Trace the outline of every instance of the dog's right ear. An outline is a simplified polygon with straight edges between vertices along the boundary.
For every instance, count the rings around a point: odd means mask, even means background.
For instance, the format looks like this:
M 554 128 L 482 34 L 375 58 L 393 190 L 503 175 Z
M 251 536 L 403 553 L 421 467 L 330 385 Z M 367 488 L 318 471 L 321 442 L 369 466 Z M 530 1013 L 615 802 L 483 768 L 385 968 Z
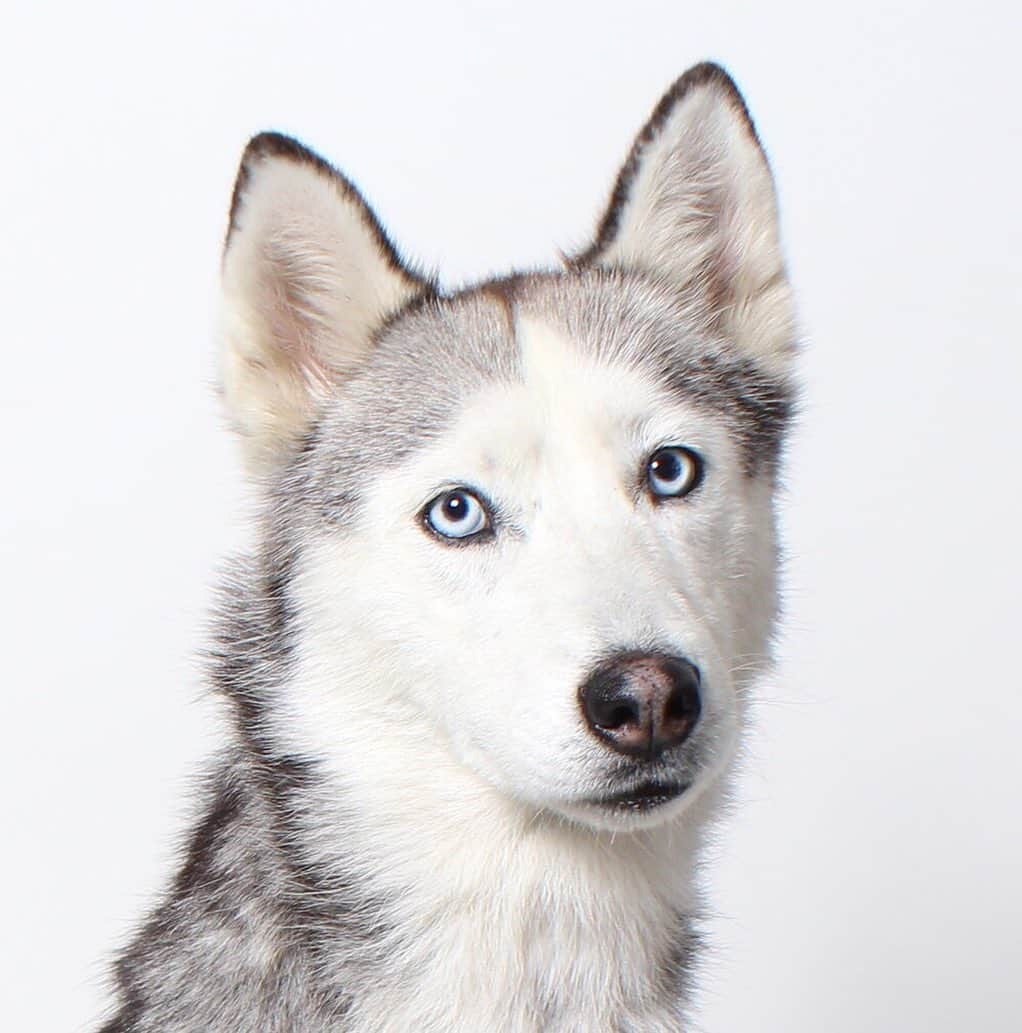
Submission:
M 235 186 L 222 270 L 222 335 L 221 384 L 229 414 L 240 435 L 247 467 L 258 477 L 273 471 L 303 436 L 328 390 L 356 370 L 371 350 L 374 334 L 391 313 L 431 287 L 404 266 L 377 220 L 352 184 L 316 155 L 288 137 L 269 133 L 254 137 L 244 152 Z

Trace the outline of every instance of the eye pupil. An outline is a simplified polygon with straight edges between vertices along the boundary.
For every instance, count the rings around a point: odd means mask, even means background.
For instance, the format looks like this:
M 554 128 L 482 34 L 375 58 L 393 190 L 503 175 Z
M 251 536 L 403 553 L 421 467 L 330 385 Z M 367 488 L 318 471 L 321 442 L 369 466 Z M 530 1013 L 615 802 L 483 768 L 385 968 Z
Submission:
M 468 506 L 467 501 L 462 493 L 458 492 L 451 492 L 443 501 L 442 508 L 444 516 L 453 521 L 459 521 L 464 519 L 468 511 Z
M 671 481 L 677 478 L 681 471 L 680 461 L 675 453 L 666 451 L 653 458 L 651 469 L 655 476 L 667 481 Z

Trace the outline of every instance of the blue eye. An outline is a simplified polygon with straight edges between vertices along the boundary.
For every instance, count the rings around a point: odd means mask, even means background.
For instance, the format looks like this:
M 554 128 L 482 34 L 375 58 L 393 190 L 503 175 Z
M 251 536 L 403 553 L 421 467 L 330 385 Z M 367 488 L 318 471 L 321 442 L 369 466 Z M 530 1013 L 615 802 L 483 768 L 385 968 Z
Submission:
M 490 518 L 485 506 L 475 494 L 466 488 L 457 488 L 444 492 L 428 504 L 423 514 L 423 518 L 429 529 L 442 538 L 460 540 L 474 537 L 490 528 Z
M 666 446 L 653 453 L 647 463 L 645 473 L 646 480 L 650 490 L 655 498 L 681 498 L 696 489 L 702 481 L 704 470 L 703 462 L 700 456 L 690 449 L 680 446 Z

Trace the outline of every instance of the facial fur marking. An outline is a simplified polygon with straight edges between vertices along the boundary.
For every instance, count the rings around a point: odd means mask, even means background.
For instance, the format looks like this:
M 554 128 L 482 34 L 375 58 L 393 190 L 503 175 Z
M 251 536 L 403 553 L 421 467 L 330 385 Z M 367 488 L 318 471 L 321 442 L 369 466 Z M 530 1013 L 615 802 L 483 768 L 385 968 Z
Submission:
M 654 317 L 637 310 L 642 318 L 624 326 L 632 331 L 632 336 L 623 336 L 623 327 L 602 327 L 589 313 L 602 311 L 598 302 L 607 287 L 597 279 L 598 292 L 589 311 L 555 329 L 536 320 L 532 298 L 541 295 L 541 283 L 534 279 L 529 294 L 523 291 L 518 320 L 525 378 L 535 382 L 564 385 L 580 374 L 582 358 L 589 357 L 619 362 L 646 372 L 654 386 L 658 385 L 681 401 L 721 416 L 733 428 L 742 451 L 745 474 L 751 477 L 775 471 L 794 406 L 793 392 L 788 383 L 762 369 L 754 361 L 707 348 L 679 348 L 670 329 L 657 326 Z M 563 388 L 550 389 L 563 398 Z
M 765 373 L 750 361 L 727 361 L 708 354 L 678 366 L 662 370 L 665 387 L 683 399 L 691 401 L 720 414 L 733 424 L 743 451 L 745 473 L 752 478 L 762 472 L 773 472 L 778 462 L 785 432 L 791 420 L 793 408 L 792 392 L 786 385 Z
M 787 375 L 761 363 L 718 335 L 705 315 L 705 299 L 696 293 L 672 292 L 643 276 L 596 267 L 571 274 L 535 274 L 501 284 L 514 300 L 520 334 L 537 337 L 534 345 L 523 344 L 523 369 L 531 365 L 539 374 L 545 365 L 561 364 L 561 377 L 579 369 L 582 357 L 601 365 L 615 363 L 638 371 L 681 401 L 722 416 L 733 429 L 744 456 L 744 470 L 750 477 L 775 470 L 786 427 L 793 417 L 795 392 Z M 562 342 L 558 350 L 540 343 L 552 337 Z

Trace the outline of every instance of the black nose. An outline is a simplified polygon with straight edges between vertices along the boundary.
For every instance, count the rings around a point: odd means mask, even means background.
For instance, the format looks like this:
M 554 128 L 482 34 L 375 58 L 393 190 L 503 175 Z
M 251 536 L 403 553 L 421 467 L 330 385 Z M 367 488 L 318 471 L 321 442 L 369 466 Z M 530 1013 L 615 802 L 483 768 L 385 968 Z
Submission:
M 700 674 L 695 666 L 683 658 L 660 654 L 627 652 L 617 654 L 597 666 L 580 690 L 582 710 L 589 725 L 595 734 L 620 753 L 652 759 L 671 747 L 679 745 L 688 737 L 700 714 Z

